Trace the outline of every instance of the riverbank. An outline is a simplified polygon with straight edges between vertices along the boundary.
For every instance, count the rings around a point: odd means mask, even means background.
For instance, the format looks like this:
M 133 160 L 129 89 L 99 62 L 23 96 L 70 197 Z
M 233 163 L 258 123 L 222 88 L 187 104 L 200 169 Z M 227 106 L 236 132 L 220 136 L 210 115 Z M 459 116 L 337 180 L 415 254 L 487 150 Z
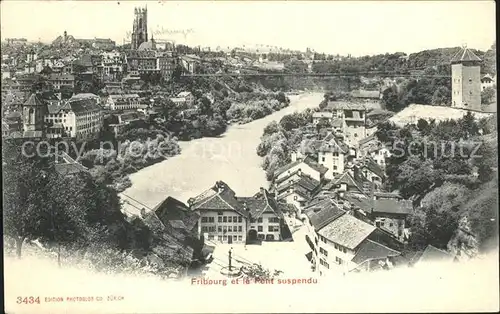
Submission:
M 155 164 L 130 175 L 132 186 L 121 193 L 121 198 L 133 204 L 123 204 L 123 211 L 129 215 L 138 213 L 138 208 L 147 207 L 152 208 L 168 196 L 174 197 L 184 201 L 208 188 L 217 180 L 222 180 L 228 184 L 240 195 L 253 195 L 262 186 L 266 188 L 268 184 L 264 173 L 261 168 L 261 159 L 256 153 L 256 148 L 260 141 L 265 126 L 272 121 L 278 121 L 285 115 L 318 106 L 323 98 L 323 93 L 313 92 L 296 95 L 290 95 L 290 105 L 263 118 L 241 125 L 230 125 L 225 133 L 218 137 L 202 138 L 185 142 L 178 141 L 182 153 Z

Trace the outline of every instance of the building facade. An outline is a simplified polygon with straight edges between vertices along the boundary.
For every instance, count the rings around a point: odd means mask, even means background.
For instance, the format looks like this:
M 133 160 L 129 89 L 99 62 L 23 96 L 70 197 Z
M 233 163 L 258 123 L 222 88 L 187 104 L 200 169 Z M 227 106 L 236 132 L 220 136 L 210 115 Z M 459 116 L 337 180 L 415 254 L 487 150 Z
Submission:
M 477 56 L 469 49 L 467 47 L 463 47 L 451 60 L 452 74 L 452 107 L 476 110 L 481 111 L 481 80 L 480 67 L 481 59 Z
M 106 103 L 107 107 L 111 110 L 133 110 L 142 108 L 147 105 L 141 104 L 141 99 L 138 94 L 120 94 L 116 95 L 112 95 L 108 96 Z
M 234 243 L 239 243 L 243 244 L 248 242 L 261 240 L 272 241 L 281 240 L 281 229 L 284 223 L 281 212 L 274 198 L 274 196 L 264 189 L 252 197 L 236 197 L 235 192 L 222 181 L 218 181 L 214 186 L 201 194 L 188 200 L 189 207 L 200 215 L 199 222 L 199 233 L 205 240 L 231 244 Z
M 48 106 L 48 112 L 45 116 L 45 121 L 48 127 L 47 130 L 47 137 L 51 138 L 68 137 L 80 139 L 95 138 L 102 128 L 103 122 L 103 116 L 101 108 L 91 99 L 78 99 L 80 100 L 64 101 Z

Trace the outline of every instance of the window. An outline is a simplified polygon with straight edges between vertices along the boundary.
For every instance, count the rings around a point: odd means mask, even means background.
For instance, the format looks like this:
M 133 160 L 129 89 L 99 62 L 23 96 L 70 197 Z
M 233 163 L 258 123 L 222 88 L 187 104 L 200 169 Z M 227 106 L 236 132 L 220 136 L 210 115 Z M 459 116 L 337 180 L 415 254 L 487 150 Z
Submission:
M 329 264 L 325 261 L 322 259 L 320 259 L 320 264 L 328 269 L 329 269 Z
M 255 223 L 256 221 L 256 219 L 252 218 L 250 219 L 251 223 Z
M 257 220 L 258 223 L 262 223 L 263 222 L 263 218 L 261 217 L 260 216 Z
M 232 226 L 228 226 L 228 232 L 232 232 Z
M 298 198 L 295 194 L 294 199 L 295 201 L 299 199 Z
M 469 91 L 469 94 L 472 95 L 474 93 L 471 91 Z
M 280 221 L 278 217 L 272 217 L 267 220 L 271 223 L 279 223 L 279 221 Z
M 328 256 L 328 252 L 324 249 L 320 247 L 320 253 L 324 255 L 324 256 Z
M 354 133 L 354 137 L 357 137 L 358 136 L 357 133 Z
M 242 242 L 240 241 L 242 241 L 242 236 L 238 236 L 238 241 Z
M 333 167 L 333 170 L 337 170 L 338 168 L 335 164 Z
M 208 240 L 214 240 L 214 235 L 208 235 Z
M 469 83 L 472 83 L 472 79 L 470 77 L 469 79 Z
M 222 227 L 220 226 L 219 225 L 217 229 L 219 233 L 222 233 Z
M 219 223 L 222 222 L 222 217 L 220 216 L 219 215 L 218 220 Z
M 225 226 L 223 226 L 223 233 L 226 233 L 227 231 L 227 227 Z
M 230 222 L 231 224 L 232 220 L 232 216 L 229 216 L 228 218 L 228 222 Z
M 263 227 L 262 226 L 258 226 L 257 229 L 258 232 L 262 232 L 263 231 Z
M 342 265 L 343 264 L 343 260 L 341 258 L 337 257 L 335 257 L 335 260 L 337 264 Z
M 277 226 L 268 226 L 268 232 L 279 232 L 279 227 Z
M 238 226 L 238 232 L 242 232 L 242 226 Z
M 218 236 L 218 241 L 222 242 L 222 238 L 223 240 L 222 236 Z
M 233 222 L 236 223 L 238 218 L 237 216 L 233 216 Z
M 225 234 L 223 237 L 223 241 L 227 241 L 227 237 Z
M 242 222 L 242 218 L 240 215 L 238 218 L 238 222 L 241 223 Z
M 208 217 L 208 222 L 210 223 L 214 223 L 215 218 L 213 217 Z
M 223 222 L 227 222 L 227 216 L 224 216 L 223 218 Z
M 201 217 L 201 222 L 203 223 L 208 222 L 208 217 Z
M 325 157 L 322 157 L 322 162 L 325 162 Z
M 389 223 L 389 227 L 393 227 L 393 223 Z
M 222 214 L 224 213 L 219 211 L 218 214 L 220 216 L 224 215 Z

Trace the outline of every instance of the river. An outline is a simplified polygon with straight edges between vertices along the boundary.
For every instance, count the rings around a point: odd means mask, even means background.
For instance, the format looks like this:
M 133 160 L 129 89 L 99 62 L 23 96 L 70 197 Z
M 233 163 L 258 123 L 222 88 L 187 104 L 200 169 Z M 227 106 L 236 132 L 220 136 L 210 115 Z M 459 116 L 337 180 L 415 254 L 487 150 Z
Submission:
M 203 138 L 185 142 L 179 142 L 182 152 L 178 155 L 140 170 L 129 177 L 133 185 L 120 194 L 122 200 L 130 202 L 123 204 L 124 213 L 129 214 L 139 214 L 139 208 L 153 208 L 169 195 L 185 202 L 190 198 L 199 194 L 214 185 L 217 180 L 225 181 L 239 196 L 250 196 L 258 192 L 259 188 L 269 186 L 261 167 L 262 159 L 256 153 L 256 149 L 259 143 L 265 126 L 272 121 L 278 121 L 285 115 L 310 108 L 317 107 L 323 98 L 323 93 L 304 93 L 299 95 L 289 96 L 291 102 L 289 106 L 268 116 L 243 125 L 232 125 L 221 137 L 211 138 Z

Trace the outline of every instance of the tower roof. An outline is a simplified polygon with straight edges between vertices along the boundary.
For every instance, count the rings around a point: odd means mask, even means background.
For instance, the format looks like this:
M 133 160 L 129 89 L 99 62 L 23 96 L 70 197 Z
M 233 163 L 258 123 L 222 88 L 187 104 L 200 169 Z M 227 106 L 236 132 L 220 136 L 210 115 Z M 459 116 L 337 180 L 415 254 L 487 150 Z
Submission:
M 473 61 L 478 62 L 482 61 L 481 59 L 468 48 L 465 46 L 460 49 L 451 60 L 451 63 L 455 63 L 468 62 Z
M 24 104 L 24 106 L 43 106 L 43 104 L 39 98 L 38 98 L 36 94 L 31 94 L 27 101 Z

